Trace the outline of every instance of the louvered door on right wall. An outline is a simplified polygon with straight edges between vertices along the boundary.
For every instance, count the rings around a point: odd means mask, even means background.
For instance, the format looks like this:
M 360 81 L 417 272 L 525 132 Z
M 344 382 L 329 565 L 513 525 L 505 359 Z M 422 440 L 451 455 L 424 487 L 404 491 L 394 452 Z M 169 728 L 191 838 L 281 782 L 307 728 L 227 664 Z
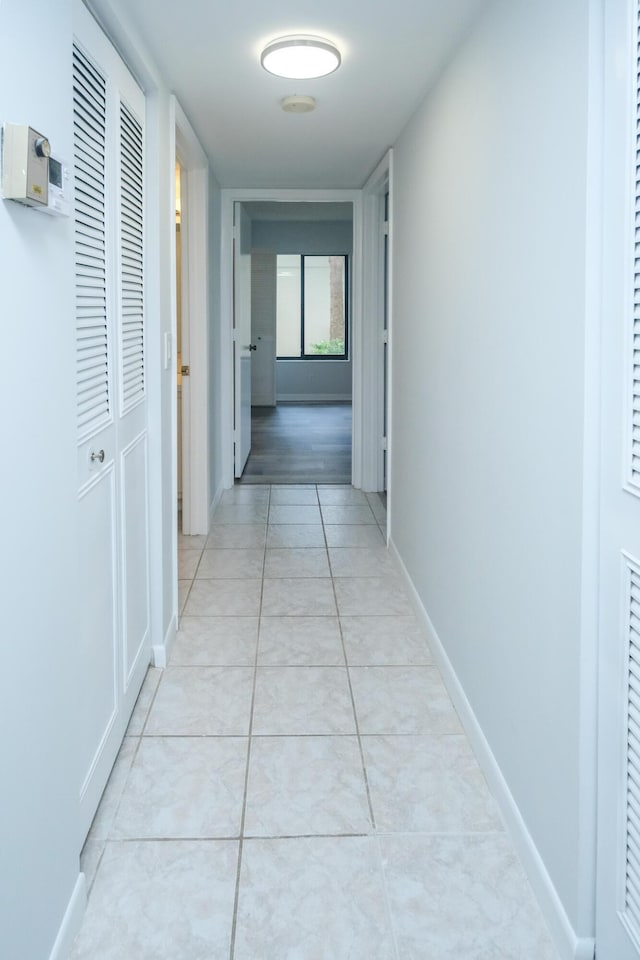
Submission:
M 640 0 L 605 0 L 605 78 L 603 282 L 602 342 L 599 351 L 602 375 L 600 573 L 598 763 L 598 837 L 596 917 L 596 955 L 599 960 L 638 960 L 640 956 L 640 91 Z
M 150 658 L 149 574 L 146 337 L 144 299 L 144 96 L 116 52 L 82 4 L 77 3 L 73 57 L 76 311 L 79 547 L 77 604 L 79 625 L 79 659 L 83 681 L 77 695 L 80 746 L 78 786 L 80 840 L 86 835 L 125 731 Z

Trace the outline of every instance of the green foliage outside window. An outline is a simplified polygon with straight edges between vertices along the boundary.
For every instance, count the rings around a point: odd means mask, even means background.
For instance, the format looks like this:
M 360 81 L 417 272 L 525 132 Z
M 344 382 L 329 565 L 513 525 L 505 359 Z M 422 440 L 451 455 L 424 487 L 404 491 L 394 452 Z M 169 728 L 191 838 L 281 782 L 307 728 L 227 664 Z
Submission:
M 312 344 L 312 350 L 314 354 L 331 355 L 340 355 L 344 356 L 345 352 L 345 345 L 344 338 L 335 338 L 330 340 L 325 340 Z

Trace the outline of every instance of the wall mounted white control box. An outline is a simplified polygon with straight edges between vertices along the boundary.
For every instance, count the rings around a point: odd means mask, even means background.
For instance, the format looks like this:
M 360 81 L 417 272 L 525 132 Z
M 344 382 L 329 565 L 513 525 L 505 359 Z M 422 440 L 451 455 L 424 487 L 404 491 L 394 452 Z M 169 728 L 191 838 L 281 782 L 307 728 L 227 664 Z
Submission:
M 35 209 L 39 212 L 51 215 L 68 217 L 70 213 L 69 186 L 69 168 L 63 161 L 52 154 L 49 158 L 49 164 L 48 201 L 47 205 L 38 205 Z
M 49 167 L 50 147 L 48 139 L 29 126 L 9 123 L 4 123 L 2 131 L 2 194 L 5 199 L 10 199 L 35 207 L 46 207 L 49 199 Z

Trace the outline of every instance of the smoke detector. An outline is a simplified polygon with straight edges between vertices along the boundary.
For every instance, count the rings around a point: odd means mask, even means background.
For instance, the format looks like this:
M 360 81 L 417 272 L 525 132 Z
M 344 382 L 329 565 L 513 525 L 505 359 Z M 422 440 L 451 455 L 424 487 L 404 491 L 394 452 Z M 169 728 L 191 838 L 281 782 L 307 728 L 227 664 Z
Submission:
M 280 104 L 283 111 L 291 113 L 307 113 L 313 111 L 316 106 L 316 101 L 314 97 L 306 95 L 290 95 L 281 100 Z

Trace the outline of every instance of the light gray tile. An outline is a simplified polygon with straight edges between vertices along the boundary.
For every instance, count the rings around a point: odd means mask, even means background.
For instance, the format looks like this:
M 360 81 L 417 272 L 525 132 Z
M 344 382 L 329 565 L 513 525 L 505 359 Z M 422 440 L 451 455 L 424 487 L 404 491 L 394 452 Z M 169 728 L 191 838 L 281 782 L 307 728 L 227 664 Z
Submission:
M 437 669 L 429 666 L 415 667 L 350 667 L 350 674 L 359 726 L 361 734 L 431 734 L 462 733 L 460 722 Z
M 192 584 L 192 580 L 178 580 L 178 611 L 180 615 L 183 612 Z
M 348 662 L 352 665 L 425 665 L 434 662 L 423 632 L 414 616 L 360 616 L 358 617 L 341 617 L 342 634 Z
M 266 554 L 264 574 L 266 578 L 329 577 L 330 573 L 326 549 L 291 548 L 287 549 L 268 549 Z
M 142 841 L 138 842 L 112 842 L 107 845 L 100 865 L 83 924 L 72 951 L 71 960 L 123 960 L 128 957 L 140 960 L 175 960 L 180 957 L 196 960 L 221 960 L 229 957 L 239 843 L 232 841 L 180 841 L 158 842 Z
M 462 735 L 424 736 L 363 737 L 362 742 L 372 803 L 378 832 L 464 833 L 500 831 L 504 828 L 497 807 L 466 738 Z
M 180 620 L 180 626 L 173 648 L 170 661 L 172 666 L 228 665 L 253 665 L 255 660 L 258 626 L 258 617 L 185 617 Z
M 106 840 L 110 835 L 116 816 L 117 811 L 131 768 L 135 754 L 139 744 L 139 739 L 127 736 L 124 739 L 103 793 L 102 798 L 91 827 L 90 836 L 95 840 L 101 839 Z
M 203 553 L 197 573 L 197 579 L 260 579 L 263 573 L 264 549 L 206 549 Z
M 237 485 L 232 488 L 224 490 L 220 499 L 220 505 L 224 506 L 235 505 L 263 505 L 269 502 L 270 494 L 270 489 L 269 485 L 252 484 L 250 485 Z
M 248 740 L 244 738 L 174 737 L 166 738 L 144 737 L 133 764 L 122 797 L 112 832 L 113 838 L 164 838 L 173 839 L 234 837 L 240 834 Z
M 356 737 L 255 737 L 252 744 L 245 823 L 245 835 L 262 837 L 322 834 L 368 833 L 372 831 L 360 753 Z
M 264 548 L 266 537 L 266 522 L 256 524 L 218 524 L 213 527 L 206 542 L 206 549 L 255 549 Z
M 259 667 L 257 671 L 253 721 L 253 735 L 355 734 L 355 724 L 346 668 L 331 667 Z
M 397 575 L 397 568 L 391 556 L 385 547 L 355 548 L 330 548 L 329 553 L 333 577 L 383 577 Z
M 194 578 L 203 550 L 191 550 L 180 549 L 178 552 L 178 578 L 182 580 L 189 580 Z
M 337 618 L 331 617 L 262 617 L 260 623 L 258 662 L 263 665 L 344 665 L 344 655 Z
M 324 529 L 328 547 L 379 547 L 385 545 L 385 541 L 377 525 L 332 525 L 325 522 Z
M 386 577 L 358 578 L 334 578 L 334 582 L 338 609 L 341 616 L 361 616 L 410 615 L 413 611 L 402 582 L 399 577 L 387 576 Z
M 337 505 L 335 506 L 352 505 L 367 505 L 368 501 L 366 496 L 363 492 L 352 487 L 345 487 L 337 485 L 325 486 L 318 485 L 318 498 L 322 506 Z
M 202 667 L 198 668 L 173 666 L 166 669 L 145 729 L 146 735 L 185 736 L 246 736 L 248 732 L 253 681 L 253 668 L 243 667 Z
M 368 502 L 377 521 L 382 525 L 386 524 L 387 512 L 386 506 L 385 506 L 378 493 L 368 493 L 366 496 Z
M 268 525 L 267 549 L 284 548 L 325 548 L 325 540 L 322 526 L 318 524 L 285 524 L 281 525 Z
M 253 525 L 257 524 L 266 523 L 268 514 L 268 503 L 261 504 L 239 504 L 219 505 L 214 514 L 212 520 L 213 525 L 242 524 L 249 524 Z
M 178 534 L 178 550 L 202 550 L 205 546 L 207 538 L 205 535 L 188 535 Z
M 381 841 L 392 919 L 400 959 L 405 960 L 521 960 L 526 957 L 541 960 L 558 960 L 542 918 L 522 868 L 507 838 L 500 834 L 485 836 L 445 837 L 384 837 Z
M 293 505 L 318 506 L 318 497 L 315 488 L 299 487 L 291 486 L 287 485 L 274 487 L 271 497 L 271 506 L 280 505 Z
M 127 736 L 138 736 L 142 733 L 144 725 L 162 674 L 162 670 L 154 667 L 149 667 L 146 674 L 130 720 L 127 731 Z
M 300 578 L 298 579 L 264 579 L 262 610 L 263 616 L 336 616 L 336 608 L 331 579 Z
M 322 505 L 322 516 L 324 524 L 365 525 L 372 524 L 376 524 L 376 520 L 367 502 L 363 504 L 341 505 Z
M 375 842 L 367 837 L 315 838 L 245 841 L 241 872 L 234 960 L 299 960 L 394 960 L 394 950 L 388 925 L 383 882 Z
M 95 837 L 90 831 L 80 855 L 80 870 L 84 874 L 88 892 L 90 893 L 92 888 L 99 865 L 107 842 L 105 838 Z
M 189 616 L 258 616 L 260 609 L 261 579 L 244 579 L 242 580 L 194 580 L 189 597 L 184 609 L 184 613 Z
M 319 506 L 271 505 L 269 515 L 269 521 L 270 525 L 287 524 L 305 525 L 312 524 L 321 524 L 322 521 Z

